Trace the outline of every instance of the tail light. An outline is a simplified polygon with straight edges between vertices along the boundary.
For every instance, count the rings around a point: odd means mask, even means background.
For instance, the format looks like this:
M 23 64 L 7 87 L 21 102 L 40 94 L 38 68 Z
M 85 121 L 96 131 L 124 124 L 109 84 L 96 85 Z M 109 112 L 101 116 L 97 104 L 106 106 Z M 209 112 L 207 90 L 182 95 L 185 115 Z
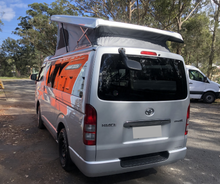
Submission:
M 185 134 L 186 136 L 188 133 L 189 124 L 190 112 L 190 104 L 188 107 L 186 121 Z
M 96 145 L 96 135 L 97 119 L 97 115 L 96 111 L 94 107 L 88 104 L 86 104 L 85 111 L 85 115 L 86 113 L 84 120 L 83 137 L 83 141 L 85 145 Z
M 157 53 L 155 52 L 145 51 L 141 51 L 141 54 L 146 55 L 150 55 L 157 56 Z

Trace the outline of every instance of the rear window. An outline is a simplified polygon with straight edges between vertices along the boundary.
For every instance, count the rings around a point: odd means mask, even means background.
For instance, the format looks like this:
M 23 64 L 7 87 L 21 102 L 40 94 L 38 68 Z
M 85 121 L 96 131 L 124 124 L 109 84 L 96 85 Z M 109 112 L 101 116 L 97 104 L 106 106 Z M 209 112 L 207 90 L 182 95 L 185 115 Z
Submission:
M 182 61 L 171 59 L 165 58 L 138 56 L 127 55 L 128 58 L 136 61 L 141 63 L 142 67 L 141 71 L 132 70 L 127 68 L 123 62 L 119 54 L 104 54 L 102 58 L 99 76 L 98 93 L 98 97 L 103 100 L 120 101 L 157 101 L 176 100 L 185 99 L 187 96 L 187 86 L 184 66 Z

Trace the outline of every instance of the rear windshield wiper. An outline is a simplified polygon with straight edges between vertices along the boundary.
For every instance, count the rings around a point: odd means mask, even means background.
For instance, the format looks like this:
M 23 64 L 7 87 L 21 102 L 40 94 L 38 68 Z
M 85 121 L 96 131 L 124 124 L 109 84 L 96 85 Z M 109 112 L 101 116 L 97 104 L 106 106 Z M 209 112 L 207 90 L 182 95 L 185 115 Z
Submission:
M 127 68 L 134 70 L 138 70 L 141 71 L 142 69 L 142 67 L 140 63 L 136 61 L 129 59 L 128 58 L 125 53 L 125 49 L 123 48 L 119 48 L 118 51 L 121 57 L 122 57 L 122 61 L 123 61 Z

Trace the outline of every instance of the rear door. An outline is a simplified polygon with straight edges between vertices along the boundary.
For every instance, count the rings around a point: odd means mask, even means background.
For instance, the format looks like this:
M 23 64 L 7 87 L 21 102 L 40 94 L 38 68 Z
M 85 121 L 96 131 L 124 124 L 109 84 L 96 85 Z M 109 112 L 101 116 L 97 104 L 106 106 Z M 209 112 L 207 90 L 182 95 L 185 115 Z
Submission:
M 145 154 L 178 149 L 184 147 L 184 136 L 187 110 L 189 103 L 187 85 L 184 64 L 181 57 L 175 55 L 177 59 L 170 59 L 173 55 L 160 52 L 155 55 L 163 55 L 167 57 L 148 56 L 140 54 L 142 50 L 136 49 L 126 49 L 126 53 L 128 58 L 141 63 L 142 67 L 142 71 L 131 70 L 126 67 L 118 53 L 118 48 L 100 48 L 97 52 L 96 56 L 92 81 L 92 85 L 90 103 L 97 111 L 97 115 L 96 160 L 107 160 Z

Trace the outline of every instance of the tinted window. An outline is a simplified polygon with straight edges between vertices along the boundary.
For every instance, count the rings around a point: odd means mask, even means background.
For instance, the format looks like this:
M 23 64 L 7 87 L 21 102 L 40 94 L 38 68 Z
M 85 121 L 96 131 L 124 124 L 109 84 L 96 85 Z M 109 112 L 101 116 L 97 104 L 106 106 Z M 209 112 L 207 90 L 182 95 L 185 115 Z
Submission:
M 62 64 L 58 62 L 58 64 L 54 64 L 57 62 L 53 62 L 48 64 L 49 70 L 47 72 L 47 86 L 54 88 L 58 87 L 57 86 L 57 82 L 59 81 L 56 80 L 59 75 L 63 69 L 67 64 L 68 63 L 62 63 Z
M 142 67 L 142 71 L 131 70 L 126 67 L 118 54 L 104 54 L 102 57 L 101 66 L 99 75 L 98 94 L 99 98 L 104 100 L 123 101 L 151 101 L 170 100 L 174 100 L 185 99 L 187 96 L 187 86 L 184 67 L 182 61 L 172 59 L 164 58 L 154 58 L 139 56 L 128 56 L 128 58 L 136 61 L 141 63 Z
M 46 66 L 42 67 L 38 75 L 38 79 L 39 81 L 43 80 L 43 78 L 44 72 L 46 67 L 44 67 Z
M 192 80 L 200 81 L 203 82 L 204 81 L 204 77 L 199 71 L 193 70 L 189 70 L 189 78 Z

